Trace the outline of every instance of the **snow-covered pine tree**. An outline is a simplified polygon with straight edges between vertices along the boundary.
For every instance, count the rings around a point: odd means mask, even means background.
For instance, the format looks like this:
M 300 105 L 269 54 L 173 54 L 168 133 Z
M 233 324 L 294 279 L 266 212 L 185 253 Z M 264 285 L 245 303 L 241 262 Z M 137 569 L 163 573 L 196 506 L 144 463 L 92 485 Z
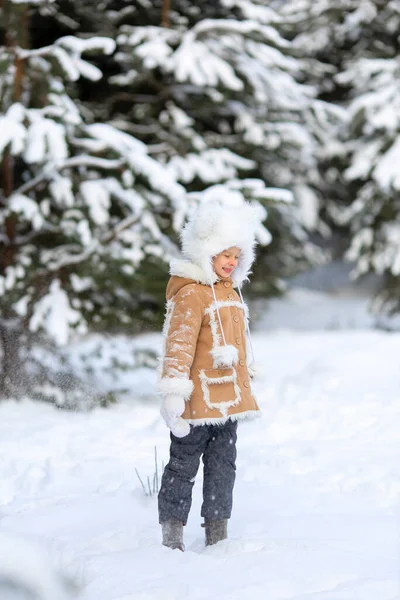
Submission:
M 351 44 L 352 36 L 359 22 L 363 20 L 369 22 L 368 13 L 360 15 L 358 10 L 361 5 L 371 3 L 357 0 L 338 0 L 334 2 L 327 0 L 272 0 L 269 4 L 280 17 L 280 26 L 283 33 L 291 42 L 293 51 L 308 58 L 304 81 L 316 88 L 316 100 L 313 105 L 316 115 L 307 125 L 318 141 L 317 161 L 319 202 L 318 214 L 322 222 L 335 234 L 336 226 L 326 209 L 327 204 L 348 198 L 348 188 L 336 177 L 332 177 L 332 155 L 338 149 L 337 139 L 346 117 L 345 106 L 347 99 L 347 88 L 340 85 L 335 76 L 343 67 L 347 49 Z
M 336 141 L 325 154 L 321 163 L 327 187 L 327 214 L 332 226 L 343 231 L 348 241 L 345 257 L 355 264 L 353 275 L 357 277 L 373 272 L 383 276 L 384 284 L 373 305 L 374 310 L 392 313 L 400 311 L 399 293 L 400 289 L 400 219 L 398 162 L 400 157 L 400 66 L 398 60 L 400 49 L 400 11 L 398 2 L 390 0 L 342 0 L 334 4 L 323 0 L 310 1 L 306 0 L 302 3 L 302 22 L 307 26 L 304 32 L 295 39 L 295 44 L 308 44 L 311 31 L 317 55 L 324 60 L 331 60 L 339 71 L 331 81 L 324 84 L 334 100 L 346 107 L 346 119 L 338 132 Z M 296 3 L 286 4 L 282 9 L 289 24 L 291 11 L 294 20 L 296 13 Z
M 330 214 L 337 225 L 348 229 L 350 233 L 350 243 L 345 256 L 356 264 L 352 274 L 357 277 L 372 272 L 384 276 L 384 285 L 374 304 L 374 310 L 392 313 L 400 311 L 400 206 L 399 202 L 400 186 L 399 168 L 400 152 L 400 67 L 398 55 L 391 58 L 361 58 L 348 63 L 348 68 L 339 75 L 340 81 L 351 85 L 353 98 L 348 108 L 348 123 L 343 135 L 342 151 L 337 156 L 341 168 L 337 175 L 342 178 L 352 192 L 352 198 L 345 203 L 335 203 L 330 206 Z
M 291 39 L 295 40 L 295 46 L 307 51 L 309 55 L 317 56 L 324 62 L 338 66 L 342 63 L 345 53 L 359 36 L 361 29 L 369 28 L 372 21 L 376 18 L 378 5 L 387 4 L 386 0 L 344 0 L 303 0 L 299 2 L 295 0 L 272 0 L 270 4 L 282 18 L 282 28 Z
M 30 19 L 39 8 L 43 9 L 50 2 L 7 0 L 2 3 L 0 18 L 3 38 L 0 53 L 0 158 L 1 180 L 0 209 L 0 333 L 2 362 L 0 392 L 2 396 L 21 395 L 29 384 L 30 397 L 46 393 L 31 381 L 25 368 L 32 336 L 43 331 L 62 345 L 69 339 L 71 332 L 83 332 L 93 325 L 131 324 L 143 300 L 135 290 L 134 278 L 144 260 L 153 257 L 168 259 L 176 250 L 169 238 L 181 228 L 186 212 L 185 190 L 168 170 L 150 157 L 143 142 L 107 124 L 86 122 L 84 109 L 74 97 L 74 85 L 82 77 L 95 81 L 101 77 L 100 70 L 85 58 L 94 53 L 112 53 L 116 44 L 110 38 L 63 36 L 47 47 L 29 48 Z
M 318 217 L 319 206 L 318 191 L 321 184 L 316 161 L 320 141 L 337 118 L 335 110 L 325 103 L 314 100 L 317 88 L 303 83 L 307 71 L 311 68 L 317 71 L 323 67 L 316 60 L 308 61 L 279 32 L 282 18 L 262 1 L 219 0 L 202 6 L 177 0 L 170 10 L 168 28 L 155 23 L 154 10 L 149 10 L 149 20 L 136 20 L 131 11 L 126 23 L 121 11 L 109 15 L 119 26 L 116 59 L 124 72 L 111 78 L 111 82 L 121 90 L 109 116 L 113 123 L 145 140 L 151 154 L 192 191 L 201 192 L 211 185 L 225 183 L 228 189 L 232 180 L 247 178 L 261 179 L 267 186 L 289 189 L 294 195 L 294 203 L 276 202 L 276 188 L 265 201 L 269 209 L 268 225 L 273 235 L 273 242 L 258 264 L 259 288 L 263 293 L 277 285 L 277 276 L 285 275 L 320 258 L 320 254 L 307 239 L 306 229 L 327 233 Z

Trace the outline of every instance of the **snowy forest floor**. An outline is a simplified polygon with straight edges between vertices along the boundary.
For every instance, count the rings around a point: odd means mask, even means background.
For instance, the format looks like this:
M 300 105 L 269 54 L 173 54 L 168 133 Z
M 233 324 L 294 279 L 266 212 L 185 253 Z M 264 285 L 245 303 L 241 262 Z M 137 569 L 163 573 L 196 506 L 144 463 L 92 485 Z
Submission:
M 264 379 L 254 384 L 263 418 L 239 426 L 237 474 L 233 511 L 228 540 L 206 550 L 200 525 L 201 469 L 195 484 L 192 511 L 185 532 L 186 553 L 171 551 L 161 546 L 156 497 L 146 497 L 135 474 L 136 467 L 143 479 L 154 474 L 154 446 L 160 462 L 168 460 L 169 435 L 159 415 L 154 373 L 144 369 L 126 376 L 123 385 L 132 389 L 118 405 L 85 413 L 64 412 L 28 399 L 20 403 L 6 402 L 0 405 L 0 532 L 20 535 L 47 548 L 56 564 L 77 581 L 81 600 L 203 600 L 211 598 L 241 600 L 392 600 L 400 598 L 400 334 L 368 329 L 372 325 L 355 316 L 349 329 L 340 329 L 336 318 L 332 321 L 330 298 L 317 312 L 319 330 L 270 329 L 266 320 L 260 321 L 253 340 L 257 356 L 264 368 Z M 148 335 L 134 341 L 120 338 L 112 342 L 122 357 L 132 343 L 161 348 L 160 335 Z M 305 300 L 305 292 L 294 292 L 290 298 L 273 309 L 284 313 L 290 324 L 290 301 L 299 321 L 299 304 Z M 108 378 L 99 368 L 98 377 Z

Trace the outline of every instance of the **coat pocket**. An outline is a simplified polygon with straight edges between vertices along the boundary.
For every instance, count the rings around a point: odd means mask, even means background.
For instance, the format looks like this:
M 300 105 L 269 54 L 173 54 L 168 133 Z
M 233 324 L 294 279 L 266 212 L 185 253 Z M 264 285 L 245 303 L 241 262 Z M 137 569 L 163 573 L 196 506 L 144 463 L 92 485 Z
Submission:
M 238 405 L 241 399 L 241 393 L 240 388 L 237 383 L 237 371 L 233 368 L 226 368 L 224 369 L 200 369 L 199 374 L 204 402 L 212 410 L 218 409 L 225 417 L 229 408 Z

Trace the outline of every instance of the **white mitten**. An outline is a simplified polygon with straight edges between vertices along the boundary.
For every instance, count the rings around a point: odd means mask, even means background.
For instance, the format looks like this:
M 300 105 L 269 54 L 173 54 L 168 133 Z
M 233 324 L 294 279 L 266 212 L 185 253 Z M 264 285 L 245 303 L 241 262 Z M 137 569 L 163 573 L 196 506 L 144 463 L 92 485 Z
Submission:
M 181 417 L 177 417 L 173 423 L 171 423 L 170 428 L 171 431 L 176 437 L 181 438 L 186 437 L 190 432 L 190 425 L 186 420 Z
M 161 408 L 161 414 L 169 427 L 169 421 L 174 420 L 182 415 L 185 409 L 185 402 L 184 397 L 176 394 L 168 394 L 163 397 Z
M 160 413 L 166 424 L 173 434 L 177 437 L 185 437 L 190 431 L 190 426 L 188 422 L 180 417 L 185 409 L 185 401 L 182 395 L 168 394 L 163 397 L 163 401 L 161 406 Z

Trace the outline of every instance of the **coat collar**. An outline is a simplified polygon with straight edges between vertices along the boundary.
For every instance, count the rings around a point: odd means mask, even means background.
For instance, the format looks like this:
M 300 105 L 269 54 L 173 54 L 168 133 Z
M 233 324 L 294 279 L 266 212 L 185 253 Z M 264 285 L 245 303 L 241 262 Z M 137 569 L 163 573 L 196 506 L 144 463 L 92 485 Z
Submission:
M 193 263 L 188 260 L 182 259 L 173 259 L 170 263 L 170 275 L 173 275 L 193 280 L 204 285 L 209 285 L 218 281 L 218 276 L 213 272 L 213 281 L 211 282 L 209 277 L 203 269 L 199 266 Z
M 216 283 L 221 280 L 214 271 L 212 282 L 206 272 L 199 266 L 185 259 L 173 259 L 170 263 L 170 275 L 191 279 L 198 283 L 205 285 L 211 285 L 211 283 Z M 235 279 L 228 278 L 225 280 L 231 281 L 236 288 L 237 285 L 234 280 Z

